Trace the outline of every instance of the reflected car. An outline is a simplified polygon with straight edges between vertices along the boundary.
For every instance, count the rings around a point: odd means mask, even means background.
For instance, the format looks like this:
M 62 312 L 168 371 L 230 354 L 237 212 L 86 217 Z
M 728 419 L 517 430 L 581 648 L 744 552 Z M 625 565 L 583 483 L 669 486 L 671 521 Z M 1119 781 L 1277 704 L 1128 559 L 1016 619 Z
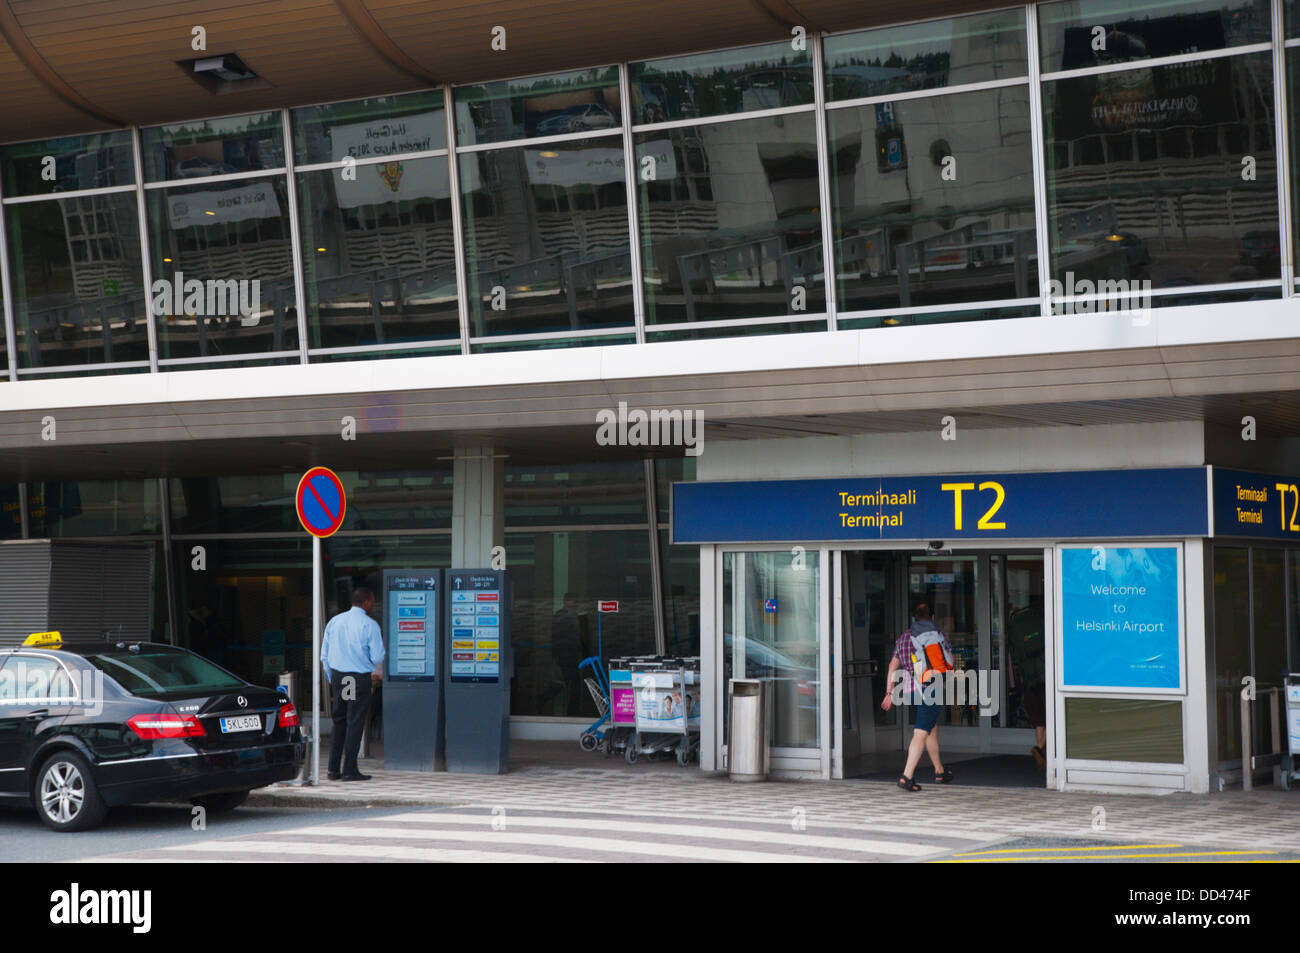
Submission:
M 800 708 L 816 708 L 819 685 L 819 673 L 816 666 L 803 663 L 767 644 L 751 638 L 745 638 L 745 678 L 766 678 L 789 681 L 794 684 L 796 695 L 800 697 Z M 734 636 L 727 633 L 724 637 L 725 652 L 731 654 Z
M 0 651 L 0 799 L 34 806 L 40 819 L 55 831 L 82 831 L 100 824 L 111 807 L 162 800 L 188 800 L 210 812 L 224 812 L 239 806 L 253 789 L 297 777 L 306 755 L 297 711 L 286 695 L 248 682 L 196 654 L 175 646 L 145 642 L 104 642 L 65 644 L 56 641 Z
M 559 114 L 543 120 L 537 124 L 536 130 L 539 135 L 548 135 L 611 128 L 617 125 L 617 120 L 604 106 L 593 103 L 568 108 Z
M 1277 278 L 1280 268 L 1280 241 L 1278 231 L 1271 230 L 1250 230 L 1242 236 L 1239 249 L 1240 264 L 1252 267 L 1259 277 Z

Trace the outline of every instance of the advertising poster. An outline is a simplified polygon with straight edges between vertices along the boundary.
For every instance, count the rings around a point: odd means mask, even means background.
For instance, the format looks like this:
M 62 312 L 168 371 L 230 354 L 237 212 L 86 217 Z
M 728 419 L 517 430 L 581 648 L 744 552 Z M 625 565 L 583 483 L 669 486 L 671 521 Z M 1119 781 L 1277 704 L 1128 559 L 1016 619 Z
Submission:
M 1178 692 L 1182 690 L 1180 611 L 1181 599 L 1179 548 L 1172 546 L 1128 547 L 1101 546 L 1066 548 L 1061 551 L 1061 589 L 1064 687 Z

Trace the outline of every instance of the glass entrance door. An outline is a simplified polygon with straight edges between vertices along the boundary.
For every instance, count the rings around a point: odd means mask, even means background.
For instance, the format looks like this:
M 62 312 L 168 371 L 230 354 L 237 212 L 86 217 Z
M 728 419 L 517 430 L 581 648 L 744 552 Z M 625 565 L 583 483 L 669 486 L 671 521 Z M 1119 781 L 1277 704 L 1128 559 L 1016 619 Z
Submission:
M 887 712 L 879 708 L 898 635 L 911 625 L 913 609 L 922 601 L 931 607 L 936 624 L 952 644 L 959 692 L 953 693 L 940 716 L 941 746 L 973 754 L 1018 754 L 1027 760 L 1037 741 L 1035 726 L 1045 726 L 1047 685 L 1045 657 L 1044 566 L 1042 552 L 1008 553 L 975 552 L 944 554 L 869 551 L 841 553 L 843 597 L 835 644 L 845 655 L 839 668 L 842 714 L 839 734 L 844 776 L 855 776 L 855 767 L 873 765 L 906 748 L 911 739 L 914 712 L 910 705 L 894 706 Z

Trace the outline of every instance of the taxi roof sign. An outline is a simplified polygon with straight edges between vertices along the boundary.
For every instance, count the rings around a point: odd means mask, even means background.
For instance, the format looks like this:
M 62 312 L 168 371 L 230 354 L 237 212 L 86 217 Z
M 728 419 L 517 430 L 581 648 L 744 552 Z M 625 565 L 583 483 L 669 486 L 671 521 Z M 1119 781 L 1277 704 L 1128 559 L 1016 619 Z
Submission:
M 52 631 L 48 632 L 43 632 L 33 633 L 26 638 L 22 644 L 26 647 L 56 647 L 61 645 L 62 640 L 60 631 Z

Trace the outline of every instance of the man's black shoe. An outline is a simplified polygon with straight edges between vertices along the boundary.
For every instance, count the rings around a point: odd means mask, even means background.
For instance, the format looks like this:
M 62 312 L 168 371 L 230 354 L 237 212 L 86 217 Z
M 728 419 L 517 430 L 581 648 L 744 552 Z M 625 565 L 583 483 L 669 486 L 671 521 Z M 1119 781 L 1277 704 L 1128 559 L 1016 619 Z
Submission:
M 340 780 L 342 776 L 341 772 L 331 771 L 328 774 L 328 779 L 332 781 L 336 781 Z
M 343 775 L 341 779 L 343 781 L 363 781 L 370 780 L 372 776 L 360 773 L 352 774 Z

